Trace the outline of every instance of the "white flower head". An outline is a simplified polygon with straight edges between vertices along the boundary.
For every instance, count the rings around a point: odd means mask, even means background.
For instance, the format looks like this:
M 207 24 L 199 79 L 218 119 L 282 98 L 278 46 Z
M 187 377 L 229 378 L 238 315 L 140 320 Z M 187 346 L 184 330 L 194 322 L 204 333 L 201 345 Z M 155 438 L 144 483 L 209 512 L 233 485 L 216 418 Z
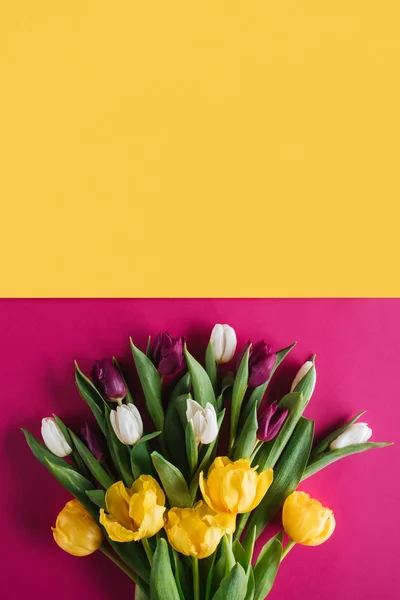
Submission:
M 237 344 L 237 340 L 235 330 L 227 324 L 216 324 L 212 331 L 210 339 L 215 360 L 218 363 L 226 363 L 231 360 L 235 353 Z
M 187 421 L 192 423 L 194 428 L 195 438 L 198 443 L 209 444 L 215 440 L 218 434 L 218 426 L 216 413 L 212 404 L 207 403 L 204 409 L 199 403 L 191 399 L 187 399 L 187 409 L 186 413 Z
M 116 435 L 121 442 L 127 445 L 134 445 L 139 441 L 143 434 L 143 425 L 140 413 L 134 404 L 129 403 L 124 405 L 118 406 L 116 410 L 112 410 L 110 414 L 110 419 L 112 427 Z
M 367 423 L 354 423 L 349 427 L 332 442 L 329 446 L 330 450 L 335 450 L 349 446 L 349 445 L 360 444 L 364 443 L 368 441 L 372 435 L 372 429 L 368 427 Z
M 60 428 L 54 418 L 50 417 L 42 418 L 41 434 L 44 442 L 47 447 L 52 453 L 61 458 L 65 457 L 72 453 L 72 450 Z

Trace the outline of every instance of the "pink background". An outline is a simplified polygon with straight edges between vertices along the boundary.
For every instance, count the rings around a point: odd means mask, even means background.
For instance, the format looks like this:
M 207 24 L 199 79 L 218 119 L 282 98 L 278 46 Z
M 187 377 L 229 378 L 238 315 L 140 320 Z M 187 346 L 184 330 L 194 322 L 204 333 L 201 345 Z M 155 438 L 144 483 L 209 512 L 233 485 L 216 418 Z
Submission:
M 19 429 L 23 425 L 38 435 L 41 418 L 54 412 L 71 425 L 78 427 L 88 413 L 75 388 L 73 376 L 73 359 L 77 359 L 81 367 L 88 370 L 93 359 L 114 354 L 126 365 L 132 366 L 128 342 L 129 334 L 143 348 L 147 335 L 166 329 L 175 335 L 184 334 L 196 356 L 201 356 L 214 322 L 227 322 L 236 328 L 240 345 L 250 338 L 254 341 L 263 337 L 279 350 L 297 339 L 298 345 L 275 375 L 270 395 L 277 398 L 288 390 L 290 381 L 301 363 L 313 353 L 317 354 L 317 387 L 305 415 L 317 420 L 317 435 L 341 423 L 363 409 L 368 409 L 366 419 L 374 431 L 373 440 L 397 441 L 400 418 L 399 378 L 400 318 L 400 300 L 365 300 L 2 300 L 0 306 L 2 411 L 0 420 L 1 436 L 1 596 L 3 600 L 26 598 L 48 600 L 109 600 L 113 598 L 132 598 L 131 584 L 122 573 L 99 553 L 86 558 L 75 558 L 64 553 L 53 542 L 50 527 L 69 496 L 31 454 Z M 314 600 L 398 599 L 398 567 L 395 563 L 399 538 L 399 455 L 396 446 L 344 459 L 306 481 L 302 487 L 335 511 L 337 527 L 333 537 L 323 546 L 316 548 L 295 547 L 285 560 L 269 599 L 290 598 Z

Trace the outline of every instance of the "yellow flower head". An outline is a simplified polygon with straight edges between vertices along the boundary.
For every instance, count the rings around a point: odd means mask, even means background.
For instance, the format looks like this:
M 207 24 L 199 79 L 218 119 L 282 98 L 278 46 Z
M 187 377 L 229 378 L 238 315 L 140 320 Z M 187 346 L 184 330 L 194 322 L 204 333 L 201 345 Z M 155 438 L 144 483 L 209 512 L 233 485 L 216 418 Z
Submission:
M 96 551 L 103 544 L 103 534 L 99 526 L 89 513 L 78 501 L 74 499 L 68 502 L 59 514 L 57 518 L 55 528 L 52 528 L 54 540 L 64 551 L 75 556 L 86 556 Z
M 135 541 L 155 535 L 164 526 L 165 496 L 158 482 L 151 475 L 141 475 L 133 484 L 130 489 L 125 487 L 122 480 L 114 484 L 106 491 L 105 500 L 108 515 L 102 508 L 100 512 L 100 522 L 105 528 L 110 538 L 117 542 L 126 542 Z
M 316 546 L 321 544 L 327 540 L 332 534 L 335 528 L 335 518 L 331 509 L 323 507 L 320 502 L 312 498 L 304 492 L 299 491 L 295 491 L 286 499 L 283 508 L 282 519 L 285 532 L 296 543 L 308 546 Z
M 210 556 L 216 549 L 224 533 L 233 533 L 235 529 L 235 516 L 219 514 L 208 507 L 203 501 L 200 501 L 191 508 L 173 508 L 169 510 L 168 517 L 165 527 L 169 542 L 174 549 L 183 554 L 201 559 Z
M 241 459 L 233 462 L 227 457 L 217 457 L 209 469 L 206 480 L 201 472 L 199 482 L 203 498 L 211 508 L 218 512 L 234 514 L 250 512 L 259 504 L 273 481 L 273 469 L 268 469 L 257 475 L 256 471 L 257 467 L 252 468 L 249 459 Z

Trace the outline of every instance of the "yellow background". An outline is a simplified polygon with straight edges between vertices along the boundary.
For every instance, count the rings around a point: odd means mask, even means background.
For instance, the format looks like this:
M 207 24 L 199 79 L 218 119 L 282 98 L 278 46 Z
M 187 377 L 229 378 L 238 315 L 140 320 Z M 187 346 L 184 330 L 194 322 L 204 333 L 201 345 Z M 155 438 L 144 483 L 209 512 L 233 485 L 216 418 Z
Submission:
M 400 295 L 399 259 L 400 3 L 396 0 L 257 0 L 152 0 L 68 0 L 5 0 L 0 11 L 0 131 L 1 259 L 0 296 L 283 296 Z

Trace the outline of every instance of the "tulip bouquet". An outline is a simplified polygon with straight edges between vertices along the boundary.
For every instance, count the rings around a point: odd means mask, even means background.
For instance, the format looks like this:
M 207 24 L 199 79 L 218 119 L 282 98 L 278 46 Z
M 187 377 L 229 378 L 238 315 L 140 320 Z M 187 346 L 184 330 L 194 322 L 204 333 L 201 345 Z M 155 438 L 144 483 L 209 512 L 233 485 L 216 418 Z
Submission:
M 388 444 L 368 442 L 372 432 L 365 423 L 356 422 L 362 413 L 318 443 L 314 443 L 314 423 L 302 415 L 313 393 L 316 380 L 315 358 L 306 362 L 299 370 L 288 393 L 278 402 L 267 404 L 266 391 L 275 371 L 295 345 L 275 352 L 263 341 L 247 345 L 238 357 L 232 373 L 224 363 L 231 362 L 236 351 L 236 332 L 227 325 L 215 325 L 205 355 L 205 368 L 191 355 L 182 338 L 173 338 L 167 333 L 159 334 L 154 344 L 150 340 L 144 353 L 131 342 L 134 363 L 141 385 L 151 426 L 145 432 L 142 418 L 117 359 L 94 362 L 91 379 L 84 375 L 76 363 L 76 384 L 81 396 L 93 412 L 96 426 L 86 425 L 78 435 L 55 416 L 42 420 L 42 442 L 24 429 L 26 440 L 35 456 L 73 496 L 59 514 L 53 532 L 54 540 L 65 551 L 76 556 L 86 556 L 99 549 L 134 581 L 136 599 L 167 600 L 262 600 L 269 594 L 282 561 L 294 545 L 316 546 L 326 541 L 336 528 L 333 512 L 297 488 L 300 483 L 318 471 L 341 458 Z M 266 541 L 257 559 L 254 555 L 255 541 L 279 510 L 282 514 L 283 530 Z

